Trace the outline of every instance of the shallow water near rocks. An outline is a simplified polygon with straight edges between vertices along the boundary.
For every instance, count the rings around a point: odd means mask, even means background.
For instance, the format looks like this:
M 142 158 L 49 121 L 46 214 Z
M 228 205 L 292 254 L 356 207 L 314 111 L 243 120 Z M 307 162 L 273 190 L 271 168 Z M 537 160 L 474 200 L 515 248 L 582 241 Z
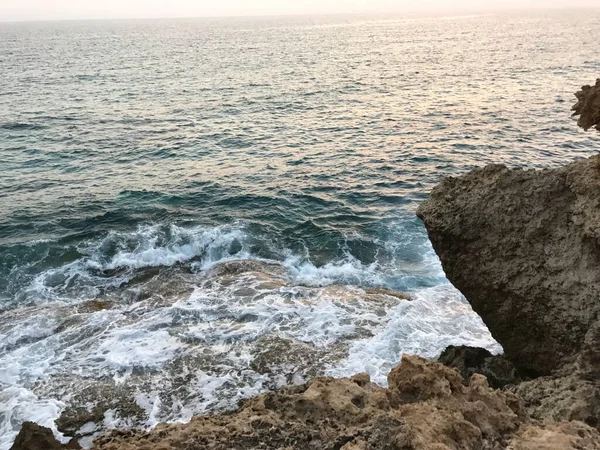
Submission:
M 449 344 L 467 344 L 501 350 L 459 293 L 448 284 L 414 210 L 438 180 L 490 162 L 530 168 L 554 166 L 597 152 L 598 139 L 579 131 L 568 113 L 578 87 L 597 78 L 600 62 L 594 49 L 583 43 L 600 41 L 599 12 L 561 12 L 430 18 L 366 17 L 174 20 L 0 24 L 0 216 L 0 449 L 8 449 L 22 422 L 28 420 L 88 437 L 109 427 L 148 426 L 232 408 L 243 398 L 317 375 L 345 376 L 367 371 L 380 384 L 404 352 L 434 357 Z

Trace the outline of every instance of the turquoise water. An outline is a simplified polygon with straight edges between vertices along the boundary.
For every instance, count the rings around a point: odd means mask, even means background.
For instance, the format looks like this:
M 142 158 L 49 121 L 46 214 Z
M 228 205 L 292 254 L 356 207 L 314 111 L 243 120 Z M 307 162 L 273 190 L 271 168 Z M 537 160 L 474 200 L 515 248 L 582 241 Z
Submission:
M 414 210 L 440 178 L 492 162 L 530 168 L 555 166 L 598 151 L 598 138 L 578 130 L 569 112 L 579 85 L 593 82 L 600 72 L 600 59 L 592 42 L 600 42 L 600 11 L 560 12 L 429 18 L 355 17 L 159 20 L 0 24 L 0 312 L 0 401 L 6 412 L 0 414 L 6 449 L 21 421 L 31 418 L 49 424 L 72 401 L 64 392 L 94 380 L 121 382 L 137 370 L 157 377 L 134 395 L 149 414 L 137 426 L 230 407 L 236 399 L 270 388 L 282 373 L 302 379 L 307 369 L 300 361 L 258 376 L 243 352 L 274 336 L 327 351 L 340 344 L 350 347 L 335 362 L 324 362 L 317 372 L 342 375 L 365 369 L 380 381 L 405 350 L 432 356 L 450 341 L 495 346 L 485 329 L 447 282 Z M 288 275 L 287 289 L 313 289 L 314 302 L 290 313 L 274 328 L 265 325 L 257 311 L 251 330 L 244 312 L 231 306 L 236 292 L 211 292 L 223 301 L 219 321 L 244 331 L 237 340 L 227 331 L 194 331 L 204 343 L 181 339 L 173 303 L 183 301 L 199 314 L 184 324 L 188 328 L 217 323 L 196 300 L 206 294 L 202 279 L 213 265 L 231 259 L 255 259 L 280 263 Z M 194 389 L 205 389 L 203 400 L 182 394 L 177 407 L 163 402 L 154 410 L 159 392 L 173 397 L 173 386 L 159 382 L 160 369 L 170 359 L 199 352 L 236 356 L 205 367 L 194 380 Z M 361 317 L 374 311 L 370 305 L 340 306 L 340 298 L 370 288 L 387 288 L 416 295 L 415 307 L 389 303 L 367 331 L 356 334 Z M 97 299 L 111 301 L 110 310 L 81 312 L 78 305 Z M 163 300 L 148 306 L 140 292 L 151 290 Z M 109 414 L 102 426 L 133 424 Z M 67 385 L 55 380 L 75 372 L 82 378 Z M 80 324 L 64 331 L 64 315 L 76 317 Z M 267 298 L 288 298 L 275 288 Z M 332 336 L 310 339 L 329 328 Z M 331 293 L 337 285 L 347 286 L 345 293 Z M 101 356 L 90 354 L 88 349 L 104 349 Z

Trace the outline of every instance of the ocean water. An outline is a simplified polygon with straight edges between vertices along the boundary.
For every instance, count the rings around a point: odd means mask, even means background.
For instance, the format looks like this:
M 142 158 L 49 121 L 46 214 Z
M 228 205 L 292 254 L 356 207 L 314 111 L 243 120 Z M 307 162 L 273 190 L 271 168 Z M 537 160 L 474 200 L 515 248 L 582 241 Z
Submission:
M 527 168 L 553 167 L 598 152 L 598 138 L 579 130 L 570 114 L 574 91 L 600 75 L 600 57 L 592 43 L 600 41 L 600 10 L 447 17 L 333 17 L 111 21 L 0 24 L 0 450 L 8 449 L 23 420 L 34 420 L 59 432 L 55 421 L 83 413 L 90 418 L 73 425 L 88 446 L 92 435 L 110 427 L 153 426 L 162 421 L 185 421 L 195 414 L 225 411 L 245 397 L 316 375 L 344 376 L 366 371 L 380 384 L 404 352 L 434 357 L 448 344 L 470 344 L 502 351 L 461 295 L 448 283 L 414 210 L 438 180 L 492 162 Z M 223 263 L 243 260 L 247 267 Z

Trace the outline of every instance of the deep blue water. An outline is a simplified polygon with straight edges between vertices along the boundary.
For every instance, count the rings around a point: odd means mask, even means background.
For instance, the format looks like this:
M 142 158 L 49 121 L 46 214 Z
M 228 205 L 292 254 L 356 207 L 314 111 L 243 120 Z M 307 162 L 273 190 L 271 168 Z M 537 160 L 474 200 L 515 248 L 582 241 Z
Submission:
M 291 285 L 319 287 L 336 284 L 420 292 L 446 284 L 414 209 L 438 180 L 492 162 L 530 168 L 555 166 L 598 151 L 598 138 L 579 130 L 570 114 L 574 92 L 583 84 L 593 82 L 600 73 L 600 56 L 592 43 L 600 41 L 600 10 L 432 18 L 348 17 L 115 21 L 0 24 L 0 312 L 0 388 L 7 387 L 0 401 L 28 404 L 21 389 L 29 389 L 41 398 L 52 399 L 51 391 L 36 390 L 34 383 L 66 368 L 59 364 L 72 349 L 56 324 L 39 325 L 63 307 L 109 296 L 130 308 L 130 292 L 140 274 L 202 273 L 218 261 L 240 258 L 280 261 L 289 273 Z M 19 358 L 33 354 L 53 361 L 39 373 Z M 395 351 L 379 359 L 388 367 L 404 350 L 392 337 Z M 416 347 L 427 354 L 428 338 Z M 192 408 L 194 413 L 212 409 L 212 405 Z M 143 359 L 122 364 L 149 366 Z M 57 415 L 51 407 L 42 420 Z

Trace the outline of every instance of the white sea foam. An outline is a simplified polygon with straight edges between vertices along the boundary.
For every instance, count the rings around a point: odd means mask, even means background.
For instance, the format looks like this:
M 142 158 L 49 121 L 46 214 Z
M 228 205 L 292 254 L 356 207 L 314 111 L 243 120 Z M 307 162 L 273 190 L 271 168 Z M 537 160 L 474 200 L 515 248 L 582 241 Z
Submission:
M 219 262 L 235 259 L 252 257 L 245 245 L 248 236 L 242 224 L 227 225 L 214 227 L 194 226 L 188 228 L 172 225 L 144 225 L 131 232 L 111 232 L 103 239 L 82 244 L 77 250 L 85 256 L 61 266 L 48 269 L 36 275 L 28 285 L 24 286 L 19 296 L 29 299 L 37 304 L 55 301 L 71 303 L 94 298 L 106 289 L 117 289 L 134 276 L 135 270 L 151 267 L 166 267 L 198 259 L 193 265 L 199 269 L 206 269 Z M 236 243 L 234 254 L 230 254 L 230 248 Z M 112 272 L 110 276 L 105 276 L 104 272 Z
M 57 438 L 64 443 L 69 441 L 57 430 L 54 422 L 59 416 L 65 404 L 57 400 L 51 399 L 44 400 L 39 398 L 29 390 L 23 387 L 10 386 L 4 389 L 0 390 L 0 449 L 10 449 L 22 423 L 26 421 L 31 421 L 51 429 Z
M 96 267 L 106 270 L 125 267 L 134 268 L 169 266 L 182 262 L 188 261 L 198 256 L 203 256 L 203 260 L 207 262 L 218 261 L 229 255 L 227 251 L 230 245 L 235 241 L 242 242 L 246 236 L 243 228 L 226 226 L 218 227 L 199 227 L 185 228 L 170 224 L 167 235 L 163 237 L 164 231 L 160 226 L 140 226 L 136 232 L 129 235 L 112 235 L 106 238 L 100 246 L 107 245 L 112 241 L 127 241 L 135 243 L 135 248 L 129 251 L 125 250 L 120 251 L 107 262 Z
M 138 324 L 130 328 L 116 329 L 104 334 L 101 343 L 95 347 L 94 351 L 88 354 L 87 358 L 92 360 L 98 368 L 114 373 L 115 381 L 123 381 L 124 377 L 130 375 L 135 367 L 142 367 L 146 368 L 159 367 L 174 357 L 178 351 L 185 346 L 165 330 L 152 331 L 145 329 L 137 329 Z
M 31 418 L 50 425 L 65 405 L 57 400 L 40 400 L 32 393 L 24 398 L 20 390 L 25 383 L 75 371 L 82 377 L 92 379 L 109 375 L 118 383 L 127 382 L 136 369 L 161 369 L 144 373 L 143 383 L 135 395 L 135 400 L 146 412 L 146 419 L 140 425 L 151 427 L 162 421 L 187 421 L 194 415 L 223 409 L 234 405 L 241 399 L 290 382 L 300 382 L 305 379 L 303 368 L 287 362 L 279 369 L 285 372 L 257 373 L 251 368 L 255 353 L 267 344 L 260 338 L 274 336 L 308 345 L 313 351 L 334 352 L 337 344 L 350 344 L 347 356 L 320 369 L 323 374 L 344 376 L 359 372 L 369 372 L 375 381 L 384 384 L 387 371 L 399 362 L 402 353 L 414 353 L 434 357 L 448 344 L 466 344 L 482 346 L 499 351 L 486 329 L 459 294 L 449 285 L 417 291 L 412 302 L 389 297 L 382 303 L 367 300 L 361 288 L 331 286 L 319 288 L 288 285 L 280 288 L 259 288 L 264 279 L 242 274 L 234 284 L 199 284 L 190 296 L 159 308 L 147 308 L 143 304 L 91 313 L 76 327 L 49 335 L 47 330 L 36 335 L 36 342 L 20 346 L 2 356 L 1 381 L 14 385 L 3 392 L 10 404 L 27 405 L 38 402 L 42 416 Z M 172 373 L 164 370 L 176 358 L 201 356 L 209 361 L 206 369 L 186 363 Z M 130 426 L 132 422 L 115 411 L 107 411 L 102 428 Z M 175 373 L 188 379 L 180 394 L 165 404 L 163 395 L 171 391 Z M 16 427 L 26 417 L 21 414 L 10 423 L 0 419 L 0 427 Z M 44 308 L 37 308 L 41 324 Z M 33 324 L 30 317 L 21 324 Z M 0 449 L 6 450 L 9 444 L 1 444 Z M 249 292 L 241 293 L 240 289 L 255 289 Z M 17 337 L 7 336 L 13 343 Z
M 347 359 L 341 364 L 329 368 L 327 372 L 332 376 L 341 377 L 363 372 L 369 373 L 374 381 L 383 385 L 387 384 L 387 375 L 392 368 L 399 363 L 403 354 L 414 354 L 429 358 L 436 358 L 448 345 L 468 345 L 486 348 L 495 353 L 502 353 L 502 348 L 491 336 L 480 318 L 473 310 L 461 294 L 450 283 L 416 292 L 412 301 L 400 303 L 388 312 L 386 325 L 382 327 L 371 337 L 354 342 L 350 349 Z
M 318 267 L 306 259 L 295 256 L 288 257 L 283 264 L 289 271 L 290 275 L 296 284 L 319 287 L 335 284 L 351 284 L 355 285 L 366 284 L 372 284 L 379 285 L 383 284 L 381 273 L 376 272 L 378 267 L 376 263 L 366 266 L 358 260 L 350 255 L 343 259 L 329 263 L 322 266 Z
M 243 273 L 219 279 L 205 271 L 220 262 L 241 258 L 253 259 L 244 227 L 191 228 L 147 226 L 130 233 L 113 233 L 100 242 L 89 243 L 79 250 L 86 257 L 42 273 L 28 287 L 40 305 L 0 314 L 0 386 L 5 386 L 0 398 L 11 416 L 0 414 L 0 429 L 6 437 L 0 443 L 0 450 L 7 450 L 22 420 L 33 420 L 50 426 L 79 391 L 97 383 L 119 385 L 145 413 L 145 419 L 134 424 L 151 428 L 162 421 L 185 422 L 194 415 L 218 411 L 235 406 L 239 400 L 290 383 L 303 383 L 309 372 L 340 376 L 368 371 L 376 382 L 384 384 L 388 371 L 398 363 L 403 353 L 414 353 L 433 358 L 448 344 L 470 344 L 501 351 L 463 297 L 449 284 L 413 291 L 413 301 L 404 301 L 391 296 L 369 297 L 361 286 L 399 285 L 413 287 L 443 280 L 443 272 L 427 240 L 410 230 L 402 231 L 413 240 L 405 245 L 383 241 L 391 257 L 382 268 L 381 261 L 366 265 L 347 252 L 342 258 L 320 266 L 284 250 L 279 251 L 289 278 L 257 273 Z M 196 271 L 172 271 L 192 294 L 182 294 L 169 288 L 170 277 L 155 285 L 140 299 L 134 296 L 142 287 L 124 289 L 120 286 L 145 267 L 171 266 L 184 262 L 192 263 Z M 107 411 L 102 423 L 88 424 L 91 435 L 104 429 L 134 425 L 133 418 L 121 417 L 118 408 Z M 121 292 L 124 298 L 113 297 L 114 305 L 107 310 L 78 309 L 78 304 L 106 292 Z M 261 351 L 274 354 L 267 371 L 260 371 L 253 365 Z M 301 354 L 276 347 L 284 340 Z M 402 259 L 395 256 L 412 251 L 418 254 Z M 35 407 L 38 414 L 22 413 Z M 90 437 L 81 441 L 89 446 Z M 127 391 L 133 382 L 135 390 Z

